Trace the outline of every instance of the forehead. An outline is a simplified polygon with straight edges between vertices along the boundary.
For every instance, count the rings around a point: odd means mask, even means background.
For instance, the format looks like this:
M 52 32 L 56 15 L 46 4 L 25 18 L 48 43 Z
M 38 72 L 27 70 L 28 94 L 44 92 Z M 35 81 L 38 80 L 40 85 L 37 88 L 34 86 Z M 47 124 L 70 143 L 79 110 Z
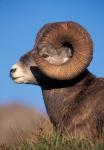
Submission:
M 20 60 L 22 63 L 26 63 L 27 61 L 27 63 L 33 61 L 34 57 L 34 50 L 32 50 L 28 52 L 22 56 L 21 56 Z

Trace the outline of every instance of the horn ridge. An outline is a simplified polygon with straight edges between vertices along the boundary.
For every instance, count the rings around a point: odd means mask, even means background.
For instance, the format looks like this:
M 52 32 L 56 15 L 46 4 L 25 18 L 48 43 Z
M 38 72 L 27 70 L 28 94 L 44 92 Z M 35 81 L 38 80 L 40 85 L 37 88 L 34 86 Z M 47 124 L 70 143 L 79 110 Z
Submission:
M 48 27 L 43 27 L 43 29 L 41 30 L 40 35 L 42 35 L 41 32 L 43 32 L 44 29 L 44 35 L 40 37 L 38 37 L 39 39 L 37 43 L 36 43 L 37 45 L 42 44 L 45 46 L 45 45 L 50 44 L 53 48 L 54 49 L 59 48 L 62 43 L 65 42 L 69 42 L 72 46 L 74 50 L 74 52 L 72 58 L 68 61 L 61 65 L 54 65 L 47 62 L 43 57 L 38 54 L 35 54 L 35 59 L 36 63 L 42 72 L 51 78 L 54 78 L 60 80 L 65 80 L 74 78 L 87 68 L 90 63 L 92 59 L 93 51 L 93 43 L 91 38 L 88 32 L 82 26 L 77 23 L 73 22 L 62 22 L 58 23 L 53 23 L 46 26 Z

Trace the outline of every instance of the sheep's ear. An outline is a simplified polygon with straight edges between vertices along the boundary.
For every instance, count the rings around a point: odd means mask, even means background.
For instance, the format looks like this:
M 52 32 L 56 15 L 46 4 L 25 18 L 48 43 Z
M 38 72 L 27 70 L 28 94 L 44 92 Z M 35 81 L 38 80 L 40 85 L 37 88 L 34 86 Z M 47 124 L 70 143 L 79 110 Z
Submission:
M 38 54 L 35 55 L 35 60 L 38 66 L 42 72 L 48 76 L 59 80 L 71 79 L 75 77 L 85 70 L 91 61 L 92 60 L 93 48 L 93 43 L 88 32 L 81 26 L 77 23 L 73 22 L 66 22 L 62 23 L 55 23 L 51 24 L 46 30 L 45 29 L 44 36 L 42 36 L 38 42 L 38 44 L 41 43 L 45 45 L 49 44 L 54 48 L 52 49 L 57 49 L 64 43 L 68 43 L 71 45 L 72 45 L 73 50 L 73 54 L 71 59 L 63 64 L 61 65 L 54 65 L 49 63 Z

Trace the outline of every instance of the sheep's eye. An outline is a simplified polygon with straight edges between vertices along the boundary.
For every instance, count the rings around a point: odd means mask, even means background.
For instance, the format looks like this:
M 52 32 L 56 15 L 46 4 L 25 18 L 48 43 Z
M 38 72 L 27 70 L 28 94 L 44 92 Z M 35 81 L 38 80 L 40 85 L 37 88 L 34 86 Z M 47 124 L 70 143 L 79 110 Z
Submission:
M 46 54 L 41 55 L 45 58 L 50 57 L 48 56 L 50 55 Z

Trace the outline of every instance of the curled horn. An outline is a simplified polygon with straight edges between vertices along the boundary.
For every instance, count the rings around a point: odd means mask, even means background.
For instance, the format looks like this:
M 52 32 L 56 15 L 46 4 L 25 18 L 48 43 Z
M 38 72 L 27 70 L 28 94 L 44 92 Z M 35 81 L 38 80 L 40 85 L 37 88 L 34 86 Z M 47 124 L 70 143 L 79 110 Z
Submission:
M 37 41 L 35 46 L 36 48 L 38 44 L 41 44 L 45 46 L 48 44 L 49 46 L 50 44 L 53 49 L 61 48 L 60 47 L 64 46 L 64 43 L 68 43 L 72 45 L 73 49 L 73 56 L 66 62 L 60 65 L 55 65 L 51 64 L 48 62 L 41 56 L 37 53 L 35 55 L 35 59 L 36 63 L 42 72 L 49 77 L 52 78 L 56 79 L 61 80 L 71 79 L 75 77 L 85 70 L 91 61 L 92 60 L 93 50 L 93 43 L 88 32 L 80 25 L 78 23 L 72 22 L 63 22 L 61 23 L 54 23 L 44 26 L 40 31 L 38 35 Z

